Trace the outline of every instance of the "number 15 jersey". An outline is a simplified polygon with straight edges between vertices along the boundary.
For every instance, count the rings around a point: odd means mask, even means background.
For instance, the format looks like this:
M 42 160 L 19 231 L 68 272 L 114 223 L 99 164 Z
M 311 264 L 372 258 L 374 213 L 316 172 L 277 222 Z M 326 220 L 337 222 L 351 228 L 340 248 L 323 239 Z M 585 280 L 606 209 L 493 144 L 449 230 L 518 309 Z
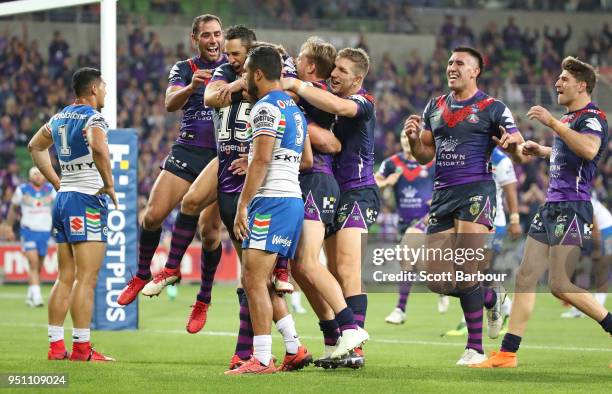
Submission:
M 215 109 L 213 117 L 219 163 L 218 178 L 219 176 L 218 191 L 226 193 L 241 193 L 245 179 L 245 175 L 233 175 L 229 168 L 233 160 L 238 159 L 240 154 L 248 153 L 249 146 L 248 133 L 251 104 L 246 101 L 241 101 L 237 103 L 233 103 L 226 107 Z M 239 77 L 229 63 L 218 66 L 212 77 L 211 83 L 218 80 L 222 80 L 228 83 L 234 82 Z

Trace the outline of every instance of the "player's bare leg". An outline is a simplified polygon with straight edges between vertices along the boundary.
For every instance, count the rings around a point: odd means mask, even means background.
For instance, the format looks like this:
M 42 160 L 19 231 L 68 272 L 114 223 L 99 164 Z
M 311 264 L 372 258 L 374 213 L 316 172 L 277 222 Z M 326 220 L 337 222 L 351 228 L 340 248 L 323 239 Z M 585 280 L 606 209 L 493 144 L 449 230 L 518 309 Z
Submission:
M 271 325 L 273 314 L 272 303 L 269 294 L 269 282 L 276 260 L 277 254 L 255 249 L 245 249 L 243 253 L 244 262 L 242 276 L 242 282 L 244 286 L 248 300 L 254 336 L 254 358 L 258 360 L 262 365 L 268 365 L 272 362 L 271 355 Z
M 221 221 L 218 203 L 215 201 L 202 211 L 199 218 L 199 224 L 202 243 L 200 261 L 201 279 L 200 288 L 198 293 L 187 323 L 187 331 L 191 333 L 195 333 L 201 330 L 204 326 L 206 322 L 208 309 L 211 302 L 212 289 L 217 268 L 222 256 L 221 235 Z
M 140 291 L 147 287 L 143 294 L 151 296 L 160 294 L 167 283 L 168 278 L 164 276 L 166 270 L 161 271 L 162 276 L 149 282 L 151 260 L 159 242 L 161 231 L 160 227 L 162 223 L 179 201 L 181 201 L 181 212 L 177 217 L 174 225 L 168 264 L 172 267 L 178 265 L 195 234 L 198 216 L 202 210 L 216 199 L 216 175 L 218 168 L 218 162 L 215 158 L 200 174 L 193 184 L 163 169 L 152 190 L 146 210 L 140 237 L 138 273 L 124 288 L 118 299 L 119 304 L 126 305 L 132 302 L 137 296 Z M 172 284 L 180 279 L 171 274 Z M 175 195 L 173 192 L 172 185 L 177 187 Z M 160 200 L 166 199 L 167 205 Z M 179 235 L 175 234 L 177 226 Z M 146 226 L 157 226 L 152 229 Z
M 516 277 L 515 291 L 511 309 L 508 330 L 503 339 L 500 352 L 494 353 L 490 359 L 473 366 L 480 368 L 505 367 L 517 367 L 517 362 L 516 353 L 527 326 L 528 321 L 535 308 L 537 281 L 549 267 L 549 246 L 531 237 L 528 237 L 525 244 L 525 249 L 522 261 L 517 272 Z
M 29 267 L 28 286 L 28 293 L 27 302 L 30 306 L 37 307 L 43 306 L 43 303 L 40 288 L 40 271 L 42 267 L 42 262 L 45 256 L 39 256 L 36 247 L 35 249 L 24 252 L 24 254 L 28 262 Z
M 571 264 L 580 258 L 580 248 L 576 246 L 562 245 L 550 247 L 550 257 L 549 284 L 551 293 L 555 296 L 572 305 L 596 321 L 601 322 L 609 312 L 599 303 L 598 303 L 591 293 L 573 284 L 570 279 L 567 268 L 567 263 Z
M 98 277 L 98 273 L 103 261 L 106 249 L 106 244 L 102 242 L 78 242 L 73 244 L 73 256 L 76 268 L 74 286 L 71 293 L 70 302 L 70 312 L 73 323 L 73 348 L 71 360 L 80 361 L 89 361 L 92 359 L 103 361 L 113 361 L 112 359 L 104 356 L 96 352 L 91 348 L 90 337 L 90 326 L 93 312 L 94 302 L 94 293 Z
M 50 344 L 48 359 L 53 360 L 62 360 L 68 357 L 65 346 L 64 339 L 64 322 L 70 306 L 70 295 L 75 279 L 75 265 L 73 257 L 71 244 L 66 243 L 57 243 L 58 269 L 58 275 L 49 295 L 48 304 L 48 332 Z

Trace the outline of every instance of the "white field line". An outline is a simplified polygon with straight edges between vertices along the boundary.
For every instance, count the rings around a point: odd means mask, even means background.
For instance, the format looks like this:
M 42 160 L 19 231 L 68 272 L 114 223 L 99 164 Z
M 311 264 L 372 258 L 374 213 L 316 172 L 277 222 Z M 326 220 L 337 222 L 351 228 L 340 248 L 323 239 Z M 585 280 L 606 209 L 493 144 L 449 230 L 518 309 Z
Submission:
M 400 345 L 419 345 L 432 346 L 455 347 L 464 347 L 464 343 L 453 343 L 434 341 L 402 340 L 400 339 L 370 339 L 369 342 L 378 343 Z M 612 349 L 584 347 L 570 347 L 547 345 L 528 344 L 520 346 L 522 348 L 544 350 L 587 352 L 612 352 Z M 184 330 L 171 330 L 149 329 L 139 329 L 139 332 L 146 333 L 161 334 L 184 335 L 193 335 L 188 333 Z M 48 325 L 29 323 L 22 323 L 0 322 L 0 327 L 18 327 L 41 328 L 46 328 Z M 196 335 L 212 336 L 231 337 L 236 337 L 236 332 L 214 331 L 204 331 Z M 321 336 L 312 336 L 307 335 L 299 337 L 302 339 L 315 340 L 320 340 Z

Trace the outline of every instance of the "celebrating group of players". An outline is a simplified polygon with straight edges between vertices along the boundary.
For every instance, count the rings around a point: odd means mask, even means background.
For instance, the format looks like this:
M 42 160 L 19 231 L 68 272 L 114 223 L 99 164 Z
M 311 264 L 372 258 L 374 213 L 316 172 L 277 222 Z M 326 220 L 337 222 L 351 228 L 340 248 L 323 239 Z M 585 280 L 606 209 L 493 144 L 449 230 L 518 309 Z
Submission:
M 370 338 L 364 327 L 368 302 L 361 283 L 361 241 L 378 215 L 380 198 L 373 171 L 374 157 L 375 100 L 361 87 L 369 68 L 369 57 L 362 49 L 346 48 L 339 51 L 322 39 L 310 38 L 303 44 L 295 63 L 280 46 L 256 41 L 255 33 L 245 26 L 232 26 L 224 32 L 219 17 L 207 14 L 194 18 L 191 37 L 199 55 L 175 64 L 170 73 L 165 102 L 167 111 L 183 110 L 180 135 L 163 164 L 148 201 L 140 232 L 138 271 L 122 291 L 117 302 L 124 306 L 134 301 L 140 292 L 150 297 L 180 280 L 180 261 L 199 228 L 202 239 L 201 286 L 187 323 L 187 332 L 197 333 L 205 326 L 216 269 L 221 257 L 220 222 L 227 228 L 243 265 L 238 291 L 240 327 L 235 351 L 226 374 L 267 373 L 300 369 L 312 362 L 312 356 L 300 341 L 282 294 L 293 286 L 288 281 L 288 267 L 317 315 L 324 340 L 324 354 L 314 364 L 326 368 L 364 366 L 362 344 Z M 553 149 L 522 139 L 507 106 L 477 89 L 477 81 L 484 68 L 481 54 L 469 47 L 454 49 L 446 67 L 450 93 L 430 100 L 422 117 L 412 115 L 406 120 L 403 135 L 422 171 L 434 171 L 432 195 L 426 233 L 443 235 L 431 242 L 449 242 L 445 234 L 485 234 L 492 228 L 497 197 L 489 163 L 495 144 L 517 162 L 525 162 L 530 155 L 551 156 L 551 181 L 548 200 L 532 224 L 518 279 L 509 330 L 498 353 L 487 361 L 482 345 L 483 305 L 493 311 L 489 318 L 498 325 L 502 294 L 473 281 L 427 283 L 434 292 L 459 297 L 469 331 L 466 350 L 457 364 L 486 367 L 516 366 L 516 353 L 534 302 L 533 289 L 541 272 L 572 251 L 591 224 L 590 183 L 608 136 L 605 115 L 589 101 L 596 77 L 591 65 L 567 57 L 556 85 L 560 102 L 569 112 L 558 122 L 543 107 L 532 107 L 528 116 L 553 129 L 557 135 Z M 84 67 L 72 76 L 77 101 L 54 116 L 33 138 L 29 146 L 35 164 L 58 192 L 53 212 L 53 233 L 58 243 L 59 275 L 49 299 L 49 359 L 104 361 L 113 360 L 91 348 L 89 327 L 96 276 L 104 255 L 108 195 L 117 207 L 105 135 L 108 128 L 99 111 L 104 105 L 105 85 L 98 70 Z M 612 316 L 586 293 L 574 289 L 559 276 L 551 291 L 599 322 L 608 333 L 612 333 Z M 160 239 L 162 222 L 179 202 L 181 208 L 174 225 L 168 261 L 161 273 L 151 276 L 150 264 Z M 283 336 L 287 353 L 278 368 L 271 353 L 271 321 Z M 63 338 L 63 323 L 69 307 L 74 321 L 72 354 L 68 356 Z M 61 179 L 54 173 L 47 149 L 54 143 L 61 166 Z M 429 271 L 466 270 L 468 265 L 450 267 L 429 261 Z M 326 248 L 327 268 L 319 263 L 321 247 Z M 563 234 L 557 231 L 559 218 L 564 218 Z M 452 238 L 455 247 L 464 242 L 460 236 Z

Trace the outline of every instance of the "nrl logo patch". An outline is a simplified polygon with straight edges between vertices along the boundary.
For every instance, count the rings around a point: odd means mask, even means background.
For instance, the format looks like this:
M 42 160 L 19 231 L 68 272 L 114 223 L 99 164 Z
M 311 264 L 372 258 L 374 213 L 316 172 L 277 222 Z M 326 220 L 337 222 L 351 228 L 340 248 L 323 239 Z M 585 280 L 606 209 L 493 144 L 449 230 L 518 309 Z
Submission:
M 565 226 L 562 222 L 561 224 L 557 224 L 555 228 L 555 232 L 554 233 L 556 237 L 560 237 L 563 235 Z
M 475 202 L 473 203 L 472 203 L 469 209 L 470 214 L 474 216 L 477 215 L 480 209 L 480 204 L 479 202 Z

